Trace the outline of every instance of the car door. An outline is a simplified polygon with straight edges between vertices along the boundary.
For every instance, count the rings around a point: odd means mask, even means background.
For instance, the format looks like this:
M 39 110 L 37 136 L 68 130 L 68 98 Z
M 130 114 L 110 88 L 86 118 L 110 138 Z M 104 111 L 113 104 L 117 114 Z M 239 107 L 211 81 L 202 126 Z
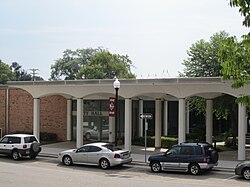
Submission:
M 182 170 L 186 170 L 188 169 L 188 165 L 195 160 L 194 157 L 195 157 L 194 152 L 194 146 L 182 146 L 180 152 L 180 157 L 179 155 L 180 161 L 180 169 Z
M 0 153 L 3 154 L 9 154 L 9 152 L 10 152 L 8 143 L 9 141 L 9 137 L 3 137 L 5 138 L 1 139 L 0 144 Z
M 176 147 L 173 147 L 167 151 L 165 155 L 164 160 L 162 160 L 162 169 L 165 170 L 178 170 L 179 168 L 180 163 L 179 162 L 180 147 L 178 146 L 174 146 Z
M 89 146 L 89 150 L 87 154 L 88 163 L 94 164 L 98 164 L 99 163 L 99 159 L 101 155 L 101 151 L 102 149 L 100 147 L 96 146 Z
M 75 151 L 76 152 L 72 154 L 72 155 L 74 162 L 81 163 L 87 163 L 87 155 L 89 148 L 89 146 L 83 146 L 81 147 Z

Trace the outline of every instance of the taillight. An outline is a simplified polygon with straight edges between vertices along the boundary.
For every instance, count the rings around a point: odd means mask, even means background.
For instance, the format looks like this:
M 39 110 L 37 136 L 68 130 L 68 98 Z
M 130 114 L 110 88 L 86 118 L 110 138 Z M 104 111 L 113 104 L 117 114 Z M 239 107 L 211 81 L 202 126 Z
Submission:
M 24 146 L 23 144 L 23 148 L 27 148 L 27 147 L 26 143 Z
M 209 157 L 204 157 L 204 162 L 208 163 L 209 161 Z
M 115 153 L 114 158 L 121 158 L 120 154 L 116 154 Z

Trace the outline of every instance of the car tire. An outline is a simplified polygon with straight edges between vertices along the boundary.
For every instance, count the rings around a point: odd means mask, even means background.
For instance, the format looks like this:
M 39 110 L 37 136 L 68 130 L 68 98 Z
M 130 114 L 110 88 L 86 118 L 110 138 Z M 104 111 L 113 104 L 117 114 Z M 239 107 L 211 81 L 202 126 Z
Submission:
M 12 158 L 15 160 L 19 160 L 20 157 L 19 152 L 18 150 L 13 150 L 12 153 Z
M 201 172 L 201 170 L 198 164 L 192 163 L 191 165 L 190 163 L 188 170 L 190 174 L 195 175 L 199 175 Z
M 100 160 L 99 164 L 102 169 L 108 169 L 110 166 L 110 161 L 109 163 L 108 159 L 104 158 Z
M 36 142 L 33 142 L 30 147 L 31 151 L 35 153 L 38 153 L 40 149 L 40 144 Z
M 161 164 L 159 162 L 155 161 L 154 161 L 150 164 L 151 170 L 152 172 L 156 173 L 161 172 Z
M 35 154 L 31 154 L 28 156 L 32 159 L 35 159 L 37 155 Z
M 244 168 L 242 172 L 242 175 L 244 179 L 249 180 L 250 180 L 250 168 Z
M 86 133 L 85 136 L 86 140 L 90 140 L 91 138 L 91 134 L 90 133 Z
M 69 166 L 73 164 L 72 159 L 70 156 L 67 155 L 63 157 L 63 161 L 62 159 L 64 165 Z

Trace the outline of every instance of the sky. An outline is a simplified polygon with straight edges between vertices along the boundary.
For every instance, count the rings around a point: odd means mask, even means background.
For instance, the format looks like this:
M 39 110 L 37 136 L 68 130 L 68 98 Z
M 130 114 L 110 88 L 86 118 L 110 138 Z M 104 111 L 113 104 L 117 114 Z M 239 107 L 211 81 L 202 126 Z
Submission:
M 191 45 L 201 39 L 209 40 L 212 35 L 220 31 L 225 31 L 239 39 L 241 35 L 249 32 L 249 30 L 241 25 L 243 19 L 237 9 L 229 6 L 229 0 L 0 0 L 0 59 L 5 63 L 11 65 L 12 62 L 18 62 L 28 73 L 32 73 L 31 69 L 37 69 L 37 75 L 43 77 L 46 81 L 50 78 L 51 67 L 56 60 L 63 57 L 63 52 L 67 49 L 73 50 L 92 47 L 91 48 L 102 47 L 108 49 L 111 53 L 124 55 L 128 55 L 133 64 L 132 72 L 136 74 L 138 78 L 161 78 L 178 77 L 179 73 L 183 71 L 184 67 L 182 64 L 183 60 L 187 58 L 187 51 Z

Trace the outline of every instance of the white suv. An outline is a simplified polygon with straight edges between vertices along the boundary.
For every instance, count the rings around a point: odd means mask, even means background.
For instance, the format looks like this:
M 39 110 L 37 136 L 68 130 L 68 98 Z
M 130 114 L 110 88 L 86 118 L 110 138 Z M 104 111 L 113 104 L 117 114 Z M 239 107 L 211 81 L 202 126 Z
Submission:
M 36 137 L 34 135 L 26 134 L 8 134 L 10 135 L 5 135 L 0 141 L 0 154 L 11 155 L 14 160 L 18 160 L 20 157 L 24 156 L 28 156 L 31 158 L 35 158 L 41 150 L 40 144 Z

